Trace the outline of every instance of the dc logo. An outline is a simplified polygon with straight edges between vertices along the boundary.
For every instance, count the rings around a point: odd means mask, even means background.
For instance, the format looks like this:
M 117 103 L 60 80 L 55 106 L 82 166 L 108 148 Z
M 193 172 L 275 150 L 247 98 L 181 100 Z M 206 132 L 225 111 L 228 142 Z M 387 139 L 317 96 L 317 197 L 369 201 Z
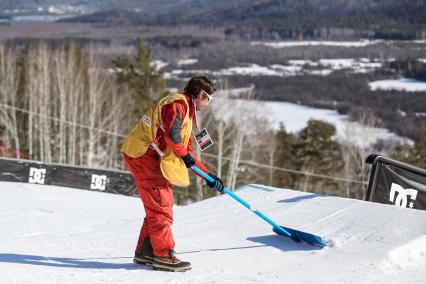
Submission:
M 90 190 L 99 190 L 103 191 L 106 189 L 107 177 L 106 175 L 100 175 L 92 174 Z
M 393 183 L 392 183 L 389 200 L 395 204 L 395 205 L 406 208 L 407 206 L 408 201 L 408 197 L 409 195 L 411 200 L 407 207 L 412 208 L 414 207 L 414 201 L 416 200 L 417 194 L 418 191 L 413 189 L 405 189 L 401 186 L 397 184 Z M 395 196 L 397 192 L 398 196 Z
M 29 174 L 29 178 L 28 182 L 34 184 L 43 184 L 45 183 L 46 169 L 42 169 L 36 168 L 31 167 L 30 170 Z
M 150 117 L 145 114 L 144 114 L 141 119 L 141 121 L 149 127 L 151 127 L 152 122 Z

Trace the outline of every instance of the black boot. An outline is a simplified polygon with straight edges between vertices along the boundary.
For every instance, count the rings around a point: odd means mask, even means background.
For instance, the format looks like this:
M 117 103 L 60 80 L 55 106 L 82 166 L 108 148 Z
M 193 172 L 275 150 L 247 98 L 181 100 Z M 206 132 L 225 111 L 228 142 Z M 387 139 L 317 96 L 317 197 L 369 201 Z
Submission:
M 177 272 L 183 272 L 191 269 L 191 263 L 189 262 L 182 261 L 177 258 L 176 257 L 173 250 L 169 250 L 169 252 L 168 256 L 155 256 L 154 259 L 153 266 L 152 266 L 154 270 L 159 270 Z
M 141 252 L 140 254 L 136 252 L 135 253 L 134 259 L 134 263 L 143 265 L 148 264 L 152 264 L 154 261 L 153 249 L 151 244 L 150 242 L 150 238 L 148 237 L 146 237 L 142 246 Z

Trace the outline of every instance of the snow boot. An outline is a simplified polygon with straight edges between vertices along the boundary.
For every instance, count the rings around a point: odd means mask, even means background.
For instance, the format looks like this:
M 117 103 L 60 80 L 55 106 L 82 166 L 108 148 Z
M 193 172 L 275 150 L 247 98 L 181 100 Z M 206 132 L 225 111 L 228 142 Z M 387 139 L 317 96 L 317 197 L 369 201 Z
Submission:
M 152 266 L 154 270 L 158 270 L 176 272 L 183 272 L 191 269 L 191 263 L 189 262 L 182 261 L 177 258 L 176 259 L 175 253 L 173 250 L 169 250 L 169 252 L 168 256 L 155 256 L 154 259 L 153 266 Z
M 134 263 L 143 265 L 148 264 L 152 264 L 154 261 L 153 249 L 151 244 L 150 242 L 150 238 L 148 237 L 146 237 L 142 246 L 141 253 L 139 253 L 135 252 L 134 260 Z

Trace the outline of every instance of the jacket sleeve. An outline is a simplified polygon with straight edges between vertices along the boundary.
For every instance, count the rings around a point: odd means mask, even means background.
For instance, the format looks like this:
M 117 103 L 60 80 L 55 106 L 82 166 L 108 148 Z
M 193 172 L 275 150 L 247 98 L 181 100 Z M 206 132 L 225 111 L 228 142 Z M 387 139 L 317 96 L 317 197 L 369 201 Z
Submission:
M 196 162 L 196 166 L 206 173 L 209 173 L 208 169 L 202 164 L 199 160 L 197 156 L 194 152 L 192 146 L 192 141 L 193 143 L 192 136 L 191 136 L 189 141 L 187 149 L 191 154 L 194 158 Z M 196 174 L 198 175 L 197 172 Z M 199 176 L 201 177 L 200 174 Z
M 161 107 L 161 112 L 162 122 L 164 130 L 164 136 L 167 146 L 171 148 L 176 155 L 181 157 L 186 156 L 189 151 L 196 161 L 196 165 L 201 169 L 207 173 L 209 172 L 205 166 L 200 162 L 195 154 L 194 154 L 192 146 L 192 138 L 191 136 L 187 148 L 183 145 L 181 133 L 182 123 L 187 111 L 185 103 L 182 101 L 176 101 L 172 103 Z
M 186 111 L 184 107 L 182 108 L 181 102 L 177 101 L 161 107 L 161 113 L 162 123 L 164 130 L 164 138 L 166 143 L 172 150 L 175 154 L 181 157 L 186 155 L 188 152 L 184 146 L 182 140 L 181 134 L 182 122 L 185 114 L 184 112 L 182 116 L 182 111 Z

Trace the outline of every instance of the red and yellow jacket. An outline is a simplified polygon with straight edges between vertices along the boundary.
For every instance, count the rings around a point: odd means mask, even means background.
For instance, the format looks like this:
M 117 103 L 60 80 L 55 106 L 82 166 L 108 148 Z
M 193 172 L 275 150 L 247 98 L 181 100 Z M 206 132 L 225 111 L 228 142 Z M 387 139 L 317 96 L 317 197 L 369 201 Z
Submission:
M 193 122 L 195 114 L 195 105 L 193 99 L 187 94 L 176 94 L 167 96 L 162 99 L 144 115 L 132 131 L 128 134 L 120 151 L 132 158 L 137 158 L 146 154 L 151 155 L 156 153 L 161 156 L 159 168 L 164 176 L 170 183 L 180 186 L 185 186 L 189 185 L 189 178 L 187 169 L 181 158 L 190 152 L 196 161 L 196 165 L 206 172 L 209 172 L 199 161 L 193 151 L 191 134 Z

